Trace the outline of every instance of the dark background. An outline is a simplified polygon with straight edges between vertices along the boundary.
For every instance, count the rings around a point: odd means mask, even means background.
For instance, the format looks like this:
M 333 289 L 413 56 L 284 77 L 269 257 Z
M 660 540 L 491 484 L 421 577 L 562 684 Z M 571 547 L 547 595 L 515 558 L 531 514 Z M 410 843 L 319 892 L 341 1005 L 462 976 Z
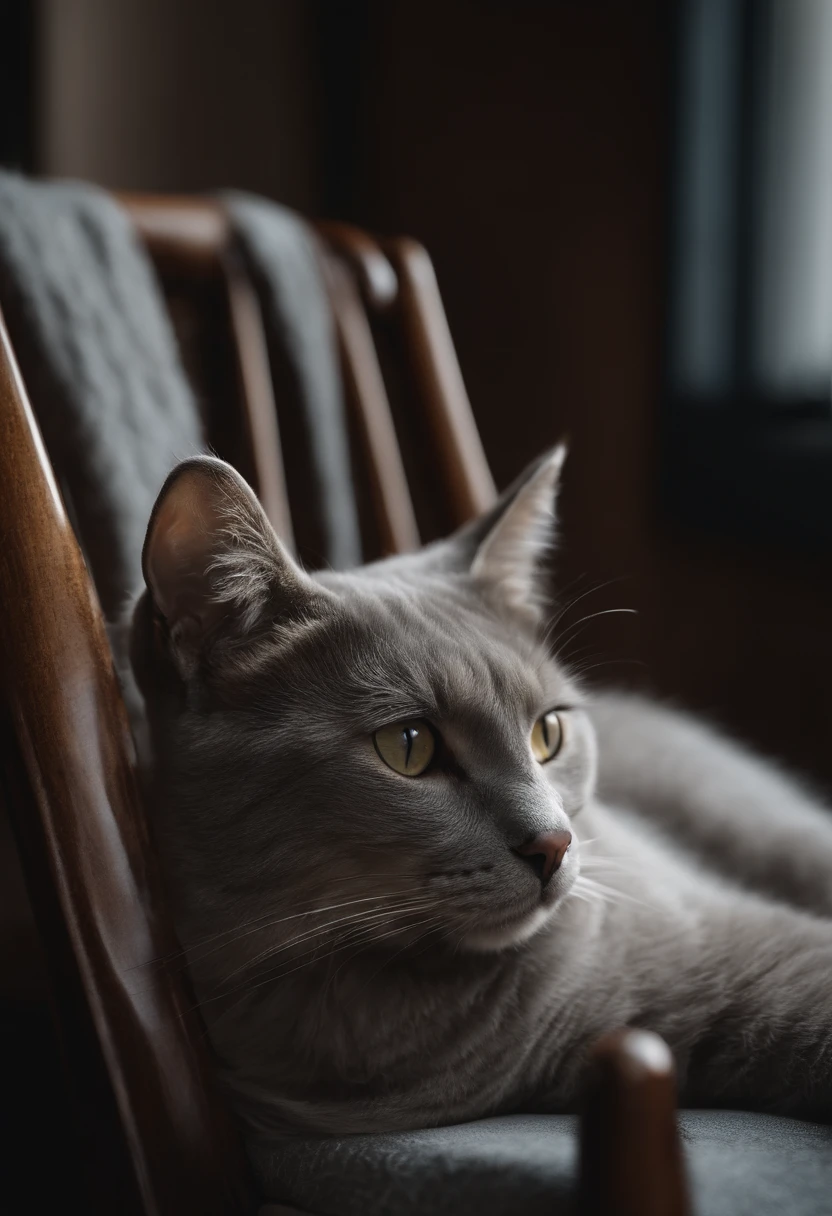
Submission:
M 467 385 L 495 477 L 502 486 L 535 454 L 567 432 L 572 442 L 564 495 L 560 583 L 575 595 L 588 592 L 572 616 L 633 606 L 638 616 L 611 614 L 586 620 L 574 647 L 592 677 L 645 686 L 707 712 L 739 734 L 827 783 L 831 781 L 832 582 L 826 550 L 775 539 L 763 526 L 740 539 L 704 509 L 709 500 L 707 459 L 688 484 L 684 525 L 658 488 L 673 475 L 662 438 L 667 410 L 663 379 L 674 130 L 675 4 L 650 2 L 446 0 L 46 0 L 6 6 L 0 153 L 5 161 L 47 175 L 77 175 L 117 189 L 194 191 L 232 185 L 264 193 L 314 216 L 350 219 L 380 233 L 411 233 L 433 255 Z M 697 528 L 699 494 L 709 525 Z

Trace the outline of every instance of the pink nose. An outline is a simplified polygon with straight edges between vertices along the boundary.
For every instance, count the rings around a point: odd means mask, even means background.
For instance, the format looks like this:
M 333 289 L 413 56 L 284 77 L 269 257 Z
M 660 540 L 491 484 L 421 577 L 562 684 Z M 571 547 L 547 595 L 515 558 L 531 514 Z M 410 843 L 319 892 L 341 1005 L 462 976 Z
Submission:
M 535 869 L 544 887 L 561 865 L 564 857 L 571 844 L 572 834 L 568 829 L 541 834 L 513 851 L 523 857 Z

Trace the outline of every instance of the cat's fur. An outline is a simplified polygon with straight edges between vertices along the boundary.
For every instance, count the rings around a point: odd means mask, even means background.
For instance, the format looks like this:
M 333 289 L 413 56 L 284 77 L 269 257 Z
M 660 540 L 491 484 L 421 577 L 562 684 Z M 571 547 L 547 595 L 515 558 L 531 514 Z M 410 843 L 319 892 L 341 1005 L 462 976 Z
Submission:
M 500 1111 L 572 1108 L 579 1097 L 588 1048 L 604 1032 L 624 1024 L 651 1028 L 666 1038 L 677 1060 L 684 1102 L 761 1108 L 824 1117 L 832 1115 L 832 816 L 794 781 L 693 720 L 627 695 L 590 696 L 555 658 L 542 574 L 554 527 L 553 508 L 562 452 L 541 460 L 485 518 L 444 543 L 346 574 L 305 575 L 282 549 L 249 490 L 226 465 L 205 459 L 181 465 L 163 489 L 148 530 L 144 566 L 148 586 L 133 615 L 131 661 L 146 702 L 153 751 L 149 797 L 178 927 L 206 1022 L 240 1112 L 256 1132 L 358 1132 L 455 1122 Z M 373 748 L 372 733 L 385 723 L 416 716 L 431 720 L 440 737 L 436 762 L 421 778 L 403 777 L 385 766 Z M 541 830 L 569 827 L 575 839 L 549 887 L 514 849 Z M 533 721 L 554 706 L 562 707 L 565 745 L 549 764 L 539 765 L 528 745 Z

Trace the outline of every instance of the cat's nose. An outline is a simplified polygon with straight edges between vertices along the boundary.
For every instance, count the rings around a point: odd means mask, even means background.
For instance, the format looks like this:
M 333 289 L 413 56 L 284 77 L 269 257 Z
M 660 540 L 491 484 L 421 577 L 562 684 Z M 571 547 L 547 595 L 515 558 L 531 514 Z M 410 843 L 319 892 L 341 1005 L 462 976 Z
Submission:
M 513 851 L 532 866 L 545 887 L 552 876 L 560 868 L 564 857 L 572 842 L 572 834 L 567 829 L 540 834 Z

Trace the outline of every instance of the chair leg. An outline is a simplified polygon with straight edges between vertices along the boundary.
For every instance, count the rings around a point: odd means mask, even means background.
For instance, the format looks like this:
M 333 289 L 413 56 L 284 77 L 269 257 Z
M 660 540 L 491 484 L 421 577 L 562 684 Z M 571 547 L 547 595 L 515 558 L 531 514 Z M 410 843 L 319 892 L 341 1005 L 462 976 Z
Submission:
M 594 1074 L 581 1125 L 580 1216 L 689 1216 L 690 1207 L 676 1119 L 675 1071 L 670 1050 L 660 1037 L 644 1030 L 623 1029 L 601 1039 L 593 1051 Z

